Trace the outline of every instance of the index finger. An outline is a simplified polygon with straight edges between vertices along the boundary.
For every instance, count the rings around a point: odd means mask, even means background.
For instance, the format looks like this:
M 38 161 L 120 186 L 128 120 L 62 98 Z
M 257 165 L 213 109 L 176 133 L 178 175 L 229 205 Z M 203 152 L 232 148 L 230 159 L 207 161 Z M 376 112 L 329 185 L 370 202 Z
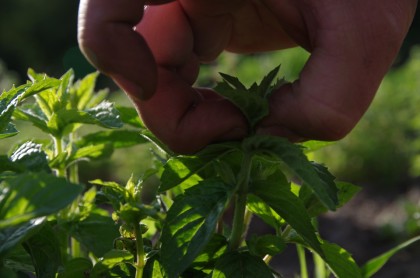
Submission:
M 90 62 L 103 73 L 110 76 L 117 84 L 133 98 L 146 99 L 150 97 L 154 92 L 156 88 L 157 70 L 153 56 L 144 39 L 134 30 L 134 26 L 140 21 L 143 15 L 145 4 L 159 4 L 167 2 L 171 2 L 171 0 L 121 0 L 117 1 L 109 0 L 81 0 L 79 8 L 78 29 L 78 41 L 82 51 Z

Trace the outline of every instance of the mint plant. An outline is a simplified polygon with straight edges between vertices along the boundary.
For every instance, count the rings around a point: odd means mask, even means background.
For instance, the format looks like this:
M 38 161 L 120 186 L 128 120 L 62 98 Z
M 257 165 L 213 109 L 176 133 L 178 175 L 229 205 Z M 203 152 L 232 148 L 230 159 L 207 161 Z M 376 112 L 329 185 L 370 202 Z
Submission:
M 193 156 L 175 155 L 145 128 L 133 107 L 117 107 L 106 99 L 106 91 L 95 92 L 96 72 L 74 83 L 72 70 L 57 79 L 28 70 L 30 81 L 0 94 L 0 140 L 18 134 L 15 120 L 27 121 L 48 135 L 50 140 L 31 139 L 12 146 L 9 153 L 0 156 L 0 277 L 20 277 L 32 275 L 39 277 L 229 277 L 282 277 L 270 264 L 271 258 L 284 252 L 286 245 L 295 245 L 298 251 L 302 277 L 308 277 L 305 249 L 313 253 L 317 277 L 371 277 L 399 250 L 419 240 L 420 236 L 402 244 L 359 267 L 348 252 L 339 246 L 323 239 L 316 228 L 316 218 L 327 211 L 339 209 L 361 189 L 346 182 L 338 182 L 325 166 L 309 161 L 306 154 L 326 144 L 313 141 L 302 144 L 293 144 L 285 139 L 255 134 L 255 128 L 259 121 L 268 115 L 268 101 L 271 94 L 285 80 L 275 80 L 280 68 L 275 68 L 259 84 L 255 83 L 248 88 L 236 78 L 225 74 L 215 90 L 238 106 L 248 120 L 250 134 L 240 142 L 228 142 L 210 145 Z M 124 186 L 116 182 L 97 179 L 81 185 L 78 166 L 81 161 L 108 159 L 114 150 L 149 142 L 154 145 L 155 167 L 148 170 L 138 179 L 131 177 Z M 247 234 L 254 216 L 259 218 L 273 229 L 273 233 L 258 235 Z M 150 177 L 159 177 L 160 184 L 151 201 L 144 202 L 143 188 Z M 87 125 L 98 127 L 97 131 L 86 132 L 80 129 Z M 233 210 L 233 219 L 226 216 Z

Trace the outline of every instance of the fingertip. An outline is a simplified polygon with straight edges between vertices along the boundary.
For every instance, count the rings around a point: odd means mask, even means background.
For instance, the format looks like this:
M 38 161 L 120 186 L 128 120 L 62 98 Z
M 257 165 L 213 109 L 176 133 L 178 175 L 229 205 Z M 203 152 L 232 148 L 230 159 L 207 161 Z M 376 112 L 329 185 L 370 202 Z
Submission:
M 149 82 L 149 84 L 143 83 L 142 84 L 137 81 L 139 80 L 131 80 L 121 74 L 115 74 L 111 76 L 113 77 L 112 78 L 117 85 L 132 99 L 135 101 L 144 101 L 149 99 L 153 96 L 156 89 L 156 82 Z

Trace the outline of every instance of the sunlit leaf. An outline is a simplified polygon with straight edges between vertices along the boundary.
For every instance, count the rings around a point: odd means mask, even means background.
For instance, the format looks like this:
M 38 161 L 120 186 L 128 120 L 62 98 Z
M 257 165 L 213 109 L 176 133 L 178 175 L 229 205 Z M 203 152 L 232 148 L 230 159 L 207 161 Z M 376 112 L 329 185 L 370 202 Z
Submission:
M 194 260 L 201 252 L 210 240 L 215 229 L 219 218 L 223 212 L 226 204 L 229 198 L 229 189 L 222 183 L 217 181 L 207 180 L 188 190 L 184 194 L 176 198 L 167 215 L 162 234 L 161 262 L 170 278 L 178 277 Z
M 14 226 L 28 221 L 35 218 L 48 215 L 57 212 L 65 207 L 69 204 L 79 195 L 83 188 L 82 186 L 70 183 L 64 179 L 53 176 L 42 172 L 38 173 L 27 172 L 16 176 L 15 178 L 3 180 L 0 184 L 0 229 Z
M 331 210 L 335 210 L 338 203 L 337 190 L 334 182 L 334 178 L 324 167 L 313 164 L 309 161 L 303 153 L 300 147 L 289 142 L 287 139 L 278 137 L 259 135 L 245 139 L 243 143 L 244 150 L 250 153 L 256 153 L 263 154 L 277 158 L 281 162 L 306 185 L 310 187 L 325 206 Z

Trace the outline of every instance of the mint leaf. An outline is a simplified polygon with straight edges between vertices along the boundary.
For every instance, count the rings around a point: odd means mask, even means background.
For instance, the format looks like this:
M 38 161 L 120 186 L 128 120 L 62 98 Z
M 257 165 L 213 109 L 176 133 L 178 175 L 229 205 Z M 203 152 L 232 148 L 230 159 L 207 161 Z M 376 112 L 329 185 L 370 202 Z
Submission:
M 303 203 L 295 194 L 290 191 L 290 187 L 280 186 L 273 183 L 269 183 L 263 187 L 260 186 L 256 187 L 251 185 L 250 192 L 260 198 L 291 226 L 305 241 L 305 242 L 320 254 L 322 254 L 321 246 L 316 234 L 316 231 L 312 224 L 310 216 L 309 216 Z
M 254 278 L 256 277 L 261 278 L 273 278 L 274 276 L 270 269 L 264 262 L 261 258 L 254 256 L 247 252 L 230 252 L 222 256 L 217 262 L 211 278 Z
M 326 207 L 331 210 L 335 210 L 338 204 L 337 191 L 334 181 L 334 177 L 327 171 L 325 167 L 311 163 L 303 153 L 302 149 L 298 146 L 291 143 L 286 139 L 278 137 L 259 135 L 247 138 L 243 142 L 243 149 L 248 152 L 252 153 L 252 152 L 276 158 L 281 162 L 295 175 L 300 178 L 303 183 L 311 188 L 315 194 Z
M 30 220 L 31 219 L 55 213 L 67 206 L 78 196 L 83 189 L 83 186 L 72 184 L 63 178 L 59 178 L 42 172 L 38 173 L 27 172 L 20 174 L 13 178 L 4 180 L 0 184 L 0 229 L 14 226 Z
M 264 77 L 260 84 L 254 83 L 250 88 L 246 88 L 240 81 L 238 78 L 226 74 L 220 73 L 223 79 L 223 81 L 217 84 L 214 90 L 219 94 L 223 96 L 239 108 L 246 118 L 247 119 L 252 133 L 257 123 L 269 114 L 269 104 L 268 99 L 274 90 L 280 87 L 284 82 L 284 80 L 279 80 L 273 84 L 274 80 L 278 73 L 280 68 L 279 66 L 270 71 L 268 75 Z
M 42 150 L 42 144 L 37 144 L 31 141 L 29 141 L 19 146 L 19 148 L 14 151 L 10 158 L 11 161 L 18 164 L 23 166 L 26 169 L 32 171 L 39 171 L 52 172 L 48 164 L 47 154 Z
M 351 256 L 348 252 L 339 246 L 335 244 L 329 243 L 325 241 L 321 245 L 324 255 L 325 261 L 336 277 L 345 277 L 360 278 L 362 277 L 360 269 Z
M 34 264 L 36 275 L 38 277 L 55 277 L 55 275 L 58 271 L 58 269 L 62 264 L 61 252 L 60 247 L 60 243 L 53 228 L 47 222 L 39 232 L 32 236 L 24 242 L 23 246 L 31 256 L 32 260 Z
M 179 276 L 194 260 L 206 246 L 215 230 L 218 221 L 224 210 L 229 197 L 230 188 L 216 180 L 206 180 L 196 186 L 186 190 L 185 195 L 181 195 L 177 197 L 168 212 L 165 223 L 163 228 L 161 240 L 162 244 L 161 253 L 161 262 L 167 273 L 169 278 L 174 278 Z
M 149 143 L 145 138 L 141 136 L 139 132 L 134 130 L 107 130 L 88 134 L 79 139 L 76 143 L 77 147 L 82 147 L 90 145 L 99 144 L 111 144 L 115 148 L 124 148 L 134 146 L 140 144 Z
M 392 256 L 403 249 L 404 249 L 413 244 L 420 241 L 420 235 L 409 240 L 404 242 L 379 256 L 368 261 L 361 269 L 363 275 L 361 275 L 365 278 L 371 277 L 383 267 Z

